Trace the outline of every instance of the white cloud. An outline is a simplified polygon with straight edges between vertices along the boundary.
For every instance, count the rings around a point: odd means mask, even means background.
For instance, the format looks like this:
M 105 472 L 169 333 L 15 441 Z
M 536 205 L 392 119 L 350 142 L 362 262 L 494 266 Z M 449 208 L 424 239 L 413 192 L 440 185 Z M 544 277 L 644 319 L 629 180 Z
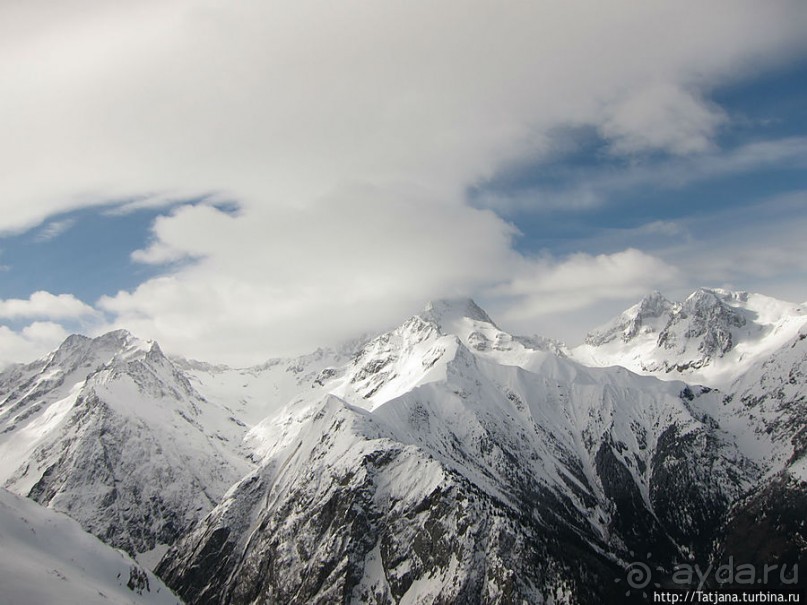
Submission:
M 67 331 L 59 324 L 51 322 L 33 322 L 19 331 L 15 331 L 5 326 L 0 325 L 0 370 L 13 363 L 26 362 L 39 358 L 57 347 L 68 335 Z
M 504 320 L 523 324 L 535 321 L 544 316 L 561 314 L 589 307 L 601 301 L 614 300 L 629 300 L 643 295 L 655 288 L 674 284 L 679 277 L 677 269 L 658 258 L 635 249 L 627 249 L 613 254 L 592 255 L 580 253 L 574 254 L 565 259 L 542 259 L 526 267 L 523 273 L 495 290 L 493 294 L 509 299 L 510 310 L 504 313 Z
M 521 267 L 520 273 L 504 284 L 490 290 L 480 297 L 484 305 L 502 328 L 516 334 L 537 334 L 558 339 L 572 345 L 582 342 L 584 335 L 595 326 L 608 320 L 639 300 L 653 289 L 660 289 L 667 292 L 676 291 L 685 283 L 685 276 L 674 266 L 655 256 L 631 248 L 611 254 L 592 255 L 579 253 L 563 258 L 543 257 Z
M 0 155 L 4 176 L 0 230 L 27 227 L 58 211 L 90 203 L 167 191 L 180 196 L 215 190 L 270 204 L 302 204 L 348 181 L 385 178 L 411 180 L 454 189 L 478 178 L 504 159 L 542 142 L 542 135 L 558 125 L 589 123 L 613 134 L 617 148 L 660 147 L 680 152 L 708 145 L 717 113 L 700 92 L 747 69 L 794 51 L 803 41 L 807 13 L 802 2 L 712 2 L 700 4 L 612 2 L 605 11 L 598 4 L 516 1 L 504 8 L 480 1 L 428 4 L 405 2 L 280 3 L 160 2 L 116 3 L 86 1 L 5 3 L 0 8 L 0 92 L 4 101 Z M 670 117 L 683 120 L 682 133 L 670 132 Z
M 188 255 L 183 252 L 175 249 L 161 242 L 154 242 L 147 248 L 133 251 L 131 255 L 131 259 L 136 262 L 146 264 L 161 265 L 178 261 L 185 259 Z
M 633 154 L 642 152 L 663 150 L 678 155 L 685 155 L 707 151 L 713 148 L 713 143 L 718 127 L 727 121 L 725 113 L 718 107 L 712 106 L 701 98 L 669 82 L 651 84 L 619 99 L 609 110 L 609 114 L 601 128 L 602 134 L 612 142 L 612 151 L 621 154 Z
M 189 255 L 203 259 L 169 276 L 148 281 L 133 291 L 103 298 L 98 306 L 117 317 L 117 323 L 143 336 L 157 338 L 166 348 L 236 363 L 256 362 L 272 353 L 303 352 L 327 342 L 335 342 L 364 330 L 379 329 L 419 309 L 429 298 L 467 294 L 474 289 L 498 280 L 518 258 L 509 247 L 514 230 L 492 213 L 443 202 L 434 192 L 396 187 L 355 187 L 336 193 L 312 208 L 249 207 L 237 217 L 208 206 L 187 206 L 155 222 L 155 243 L 137 257 L 152 262 L 177 260 Z
M 36 291 L 27 299 L 10 299 L 0 300 L 0 318 L 7 319 L 15 319 L 35 317 L 55 319 L 79 318 L 83 316 L 97 315 L 97 311 L 79 300 L 71 294 L 63 294 L 55 295 L 45 291 Z
M 382 329 L 419 310 L 428 298 L 473 294 L 483 297 L 497 317 L 524 332 L 535 333 L 549 314 L 560 315 L 609 300 L 631 302 L 656 287 L 669 286 L 677 281 L 677 270 L 655 257 L 632 249 L 609 255 L 576 254 L 564 259 L 529 259 L 512 252 L 510 241 L 515 231 L 491 213 L 438 202 L 421 192 L 411 192 L 401 204 L 392 202 L 403 195 L 400 191 L 356 188 L 334 197 L 315 209 L 264 209 L 265 217 L 257 209 L 235 217 L 206 206 L 185 207 L 155 224 L 156 243 L 142 255 L 169 260 L 208 253 L 204 259 L 169 276 L 154 278 L 132 291 L 100 299 L 99 307 L 116 317 L 116 326 L 126 327 L 143 337 L 156 339 L 169 350 L 235 364 L 257 363 L 270 355 L 301 353 L 369 331 Z M 563 334 L 576 336 L 580 326 Z
M 627 153 L 659 149 L 680 154 L 708 149 L 722 118 L 707 99 L 710 86 L 803 49 L 807 15 L 803 2 L 714 1 L 694 4 L 617 1 L 610 4 L 520 0 L 503 5 L 477 0 L 435 3 L 346 1 L 341 3 L 192 1 L 116 3 L 89 1 L 35 2 L 0 4 L 0 112 L 1 233 L 30 227 L 61 211 L 114 199 L 146 204 L 210 193 L 239 202 L 243 211 L 235 217 L 203 204 L 179 209 L 156 222 L 153 244 L 133 255 L 134 260 L 158 265 L 188 258 L 202 259 L 99 302 L 121 324 L 184 354 L 250 360 L 263 353 L 301 348 L 394 320 L 428 298 L 480 290 L 510 282 L 514 294 L 536 302 L 536 291 L 519 281 L 532 271 L 539 283 L 570 293 L 573 270 L 596 281 L 598 271 L 609 275 L 627 291 L 649 281 L 650 269 L 668 270 L 633 252 L 613 256 L 626 278 L 604 258 L 537 264 L 513 252 L 513 228 L 494 214 L 468 207 L 462 193 L 508 160 L 542 148 L 551 129 L 570 124 L 587 124 L 611 137 L 614 151 Z M 593 291 L 614 297 L 619 287 L 602 283 Z M 686 125 L 680 132 L 669 127 L 671 117 Z
M 182 194 L 175 192 L 163 192 L 139 195 L 119 200 L 114 200 L 105 210 L 105 214 L 116 216 L 124 215 L 146 209 L 154 209 L 169 208 L 187 204 L 189 200 L 195 200 L 199 203 L 210 204 L 230 204 L 234 202 L 231 197 L 213 192 L 201 192 L 194 194 L 186 192 Z

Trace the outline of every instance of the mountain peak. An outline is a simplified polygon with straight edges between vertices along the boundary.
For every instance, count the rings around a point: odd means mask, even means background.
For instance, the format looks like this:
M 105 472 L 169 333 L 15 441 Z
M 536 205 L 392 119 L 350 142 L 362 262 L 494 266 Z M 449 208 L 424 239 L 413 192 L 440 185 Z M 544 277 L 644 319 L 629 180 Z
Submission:
M 116 345 L 124 346 L 132 342 L 137 340 L 127 329 L 117 329 L 103 334 L 92 339 L 94 343 L 102 345 Z
M 595 347 L 616 340 L 626 343 L 632 340 L 641 333 L 656 333 L 666 325 L 667 319 L 675 305 L 659 291 L 655 290 L 613 320 L 589 333 L 586 338 L 586 343 Z
M 431 320 L 440 325 L 453 322 L 463 318 L 490 324 L 494 326 L 496 325 L 486 312 L 471 298 L 449 298 L 433 300 L 427 304 L 422 315 L 423 319 Z
M 732 292 L 700 288 L 685 300 L 683 304 L 676 308 L 664 330 L 659 334 L 658 345 L 682 353 L 688 349 L 691 343 L 697 343 L 698 359 L 691 363 L 707 365 L 713 357 L 721 357 L 733 348 L 737 336 L 733 330 L 745 327 L 747 320 L 742 310 L 728 302 L 737 300 Z
M 691 321 L 708 322 L 709 326 L 704 327 L 714 327 L 722 325 L 732 325 L 739 327 L 745 324 L 745 319 L 737 303 L 747 301 L 747 294 L 743 293 L 703 288 L 699 288 L 688 297 L 675 311 L 671 323 L 676 323 L 684 319 Z
M 799 305 L 751 292 L 718 288 L 701 287 L 688 295 L 683 301 L 671 302 L 655 291 L 611 321 L 588 335 L 585 344 L 573 350 L 572 357 L 587 364 L 601 366 L 622 365 L 632 370 L 665 378 L 693 377 L 717 387 L 726 387 L 724 381 L 737 374 L 738 367 L 748 368 L 786 343 L 805 322 L 804 309 Z
M 749 293 L 745 291 L 735 291 L 719 288 L 710 288 L 700 287 L 687 297 L 683 304 L 683 307 L 696 308 L 705 308 L 728 305 L 731 306 L 742 305 L 749 302 Z
M 721 301 L 721 297 L 716 290 L 701 287 L 688 296 L 684 302 L 685 305 L 690 304 L 719 304 Z
M 647 295 L 640 301 L 639 306 L 644 307 L 652 306 L 660 304 L 669 303 L 670 301 L 658 290 L 654 290 Z
M 670 311 L 674 304 L 659 291 L 655 290 L 643 298 L 632 310 L 635 310 L 635 316 L 637 319 L 646 318 L 654 318 L 659 317 Z
M 68 336 L 56 350 L 51 353 L 47 359 L 48 365 L 75 369 L 83 364 L 100 365 L 105 364 L 118 357 L 145 354 L 156 348 L 154 355 L 162 355 L 156 343 L 149 341 L 142 341 L 124 329 L 117 329 L 92 338 L 83 335 L 75 334 Z

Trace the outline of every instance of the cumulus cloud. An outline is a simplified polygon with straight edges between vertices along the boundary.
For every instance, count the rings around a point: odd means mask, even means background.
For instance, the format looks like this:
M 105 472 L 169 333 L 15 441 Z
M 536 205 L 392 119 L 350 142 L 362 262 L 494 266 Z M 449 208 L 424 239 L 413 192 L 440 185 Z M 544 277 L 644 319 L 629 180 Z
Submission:
M 97 311 L 71 294 L 61 294 L 57 295 L 44 291 L 36 291 L 27 299 L 10 299 L 0 300 L 0 318 L 16 320 L 22 318 L 30 318 L 35 317 L 53 319 L 68 319 L 96 315 Z
M 17 332 L 8 327 L 0 325 L 0 370 L 13 363 L 26 362 L 39 358 L 57 347 L 68 335 L 67 331 L 58 323 L 50 322 L 33 322 Z
M 309 208 L 249 207 L 235 216 L 208 206 L 187 206 L 155 222 L 153 246 L 136 254 L 139 259 L 154 262 L 193 257 L 201 260 L 170 275 L 150 280 L 134 290 L 101 299 L 99 306 L 116 317 L 118 324 L 150 337 L 158 338 L 166 347 L 214 357 L 228 351 L 228 361 L 240 363 L 256 362 L 256 353 L 302 352 L 327 342 L 335 342 L 361 331 L 381 328 L 417 310 L 430 298 L 465 294 L 499 279 L 519 257 L 510 250 L 514 229 L 491 212 L 444 202 L 436 193 L 425 190 L 352 186 Z
M 635 249 L 627 249 L 618 253 L 594 255 L 578 253 L 561 260 L 549 259 L 538 260 L 526 267 L 523 273 L 495 290 L 494 294 L 510 299 L 511 309 L 503 315 L 505 320 L 522 323 L 534 320 L 547 315 L 578 310 L 604 300 L 624 300 L 642 296 L 655 287 L 672 285 L 679 276 L 676 268 L 653 256 Z
M 511 250 L 515 230 L 492 213 L 438 202 L 420 190 L 397 202 L 399 191 L 386 192 L 373 188 L 353 188 L 314 209 L 300 209 L 249 211 L 235 217 L 208 206 L 185 207 L 155 223 L 156 242 L 141 254 L 156 261 L 206 255 L 201 260 L 170 275 L 152 279 L 133 291 L 102 298 L 98 307 L 116 317 L 116 326 L 125 327 L 144 337 L 156 338 L 168 349 L 236 364 L 257 363 L 263 356 L 306 352 L 320 345 L 337 343 L 361 332 L 383 329 L 417 311 L 430 298 L 473 294 L 482 296 L 499 318 L 525 332 L 535 332 L 548 314 L 578 310 L 605 300 L 630 301 L 656 287 L 670 286 L 678 276 L 675 269 L 657 258 L 633 249 L 609 255 L 574 254 L 566 259 L 526 258 Z

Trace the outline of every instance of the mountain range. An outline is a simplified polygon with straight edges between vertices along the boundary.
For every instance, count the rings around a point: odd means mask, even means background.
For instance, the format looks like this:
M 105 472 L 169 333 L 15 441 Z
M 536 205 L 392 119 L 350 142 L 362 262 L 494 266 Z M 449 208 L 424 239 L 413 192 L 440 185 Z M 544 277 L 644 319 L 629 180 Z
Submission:
M 135 557 L 188 603 L 593 603 L 640 599 L 655 586 L 675 586 L 676 565 L 732 561 L 792 569 L 803 563 L 807 540 L 804 517 L 807 505 L 807 308 L 756 294 L 700 289 L 679 304 L 655 292 L 588 336 L 584 345 L 571 349 L 547 339 L 507 334 L 471 299 L 435 301 L 393 330 L 340 348 L 240 369 L 169 357 L 156 345 L 120 331 L 93 338 L 72 336 L 48 357 L 0 372 L 0 480 L 5 488 L 73 518 L 88 532 Z M 652 572 L 645 582 L 630 579 L 636 564 Z M 786 573 L 768 584 L 788 587 Z

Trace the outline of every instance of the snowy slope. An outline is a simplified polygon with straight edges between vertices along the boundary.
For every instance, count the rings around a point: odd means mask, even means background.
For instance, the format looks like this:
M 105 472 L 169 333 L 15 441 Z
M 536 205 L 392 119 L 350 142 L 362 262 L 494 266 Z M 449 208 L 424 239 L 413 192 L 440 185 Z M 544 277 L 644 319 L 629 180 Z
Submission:
M 389 332 L 332 350 L 240 369 L 164 357 L 158 346 L 119 331 L 96 339 L 73 336 L 48 358 L 0 373 L 0 480 L 13 490 L 71 515 L 91 532 L 152 564 L 173 543 L 156 570 L 187 602 L 379 603 L 498 602 L 615 602 L 624 592 L 625 569 L 638 553 L 653 553 L 653 565 L 670 571 L 676 561 L 750 556 L 771 535 L 781 556 L 798 562 L 807 539 L 800 521 L 807 499 L 805 480 L 807 345 L 804 307 L 752 294 L 702 289 L 678 304 L 655 293 L 599 330 L 569 356 L 555 342 L 507 334 L 471 299 L 437 301 Z M 689 386 L 675 376 L 712 387 Z
M 720 394 L 613 369 L 588 368 L 554 354 L 539 344 L 505 334 L 471 301 L 440 301 L 392 331 L 369 341 L 345 367 L 337 368 L 323 384 L 325 392 L 301 393 L 286 409 L 256 425 L 246 438 L 262 461 L 258 469 L 244 478 L 194 531 L 175 546 L 157 568 L 162 577 L 190 602 L 401 602 L 540 602 L 552 598 L 597 603 L 621 575 L 633 552 L 654 552 L 663 566 L 690 554 L 706 556 L 714 531 L 730 505 L 756 481 L 761 471 L 739 451 L 733 439 L 699 409 L 719 405 Z
M 620 365 L 638 373 L 655 375 L 661 378 L 683 379 L 721 388 L 728 386 L 735 378 L 784 345 L 807 323 L 807 307 L 774 299 L 760 294 L 701 288 L 680 303 L 675 303 L 654 292 L 607 324 L 589 333 L 584 344 L 572 349 L 569 355 L 582 363 L 593 366 L 607 366 Z
M 804 480 L 800 451 L 804 450 L 804 424 L 806 420 L 807 380 L 807 308 L 756 294 L 702 289 L 692 294 L 684 303 L 672 303 L 656 291 L 611 322 L 589 334 L 587 344 L 572 350 L 573 358 L 592 365 L 620 365 L 639 372 L 666 378 L 682 375 L 712 387 L 719 387 L 725 396 L 721 399 L 701 400 L 719 405 L 701 405 L 702 409 L 732 434 L 743 453 L 773 476 L 787 466 Z
M 24 499 L 0 488 L 0 601 L 7 605 L 26 605 L 56 603 L 65 605 L 110 604 L 177 604 L 181 601 L 152 573 L 143 569 L 125 554 L 101 543 L 98 539 L 84 532 L 76 522 L 63 515 L 44 508 L 28 499 Z
M 725 521 L 715 548 L 716 556 L 725 560 L 729 557 L 741 558 L 761 567 L 773 559 L 782 564 L 803 569 L 807 562 L 807 528 L 804 520 L 807 507 L 807 329 L 803 328 L 799 334 L 764 360 L 757 363 L 731 384 L 721 406 L 712 412 L 724 426 L 733 432 L 745 451 L 755 455 L 765 474 L 752 490 L 734 503 Z
M 260 365 L 243 368 L 234 368 L 224 365 L 212 365 L 201 362 L 174 358 L 174 363 L 188 379 L 195 390 L 207 400 L 227 409 L 236 418 L 247 427 L 251 427 L 267 417 L 274 415 L 290 401 L 300 394 L 316 390 L 322 391 L 323 383 L 333 377 L 336 371 L 350 360 L 362 343 L 361 341 L 349 342 L 339 349 L 320 349 L 310 354 L 294 358 L 284 358 L 274 359 Z
M 122 330 L 93 339 L 73 335 L 48 358 L 0 374 L 0 482 L 10 490 L 68 514 L 80 522 L 86 530 L 133 555 L 156 550 L 156 555 L 216 504 L 228 487 L 252 467 L 239 448 L 246 427 L 226 409 L 209 402 L 196 392 L 186 377 L 163 355 L 156 343 L 140 341 Z
M 807 306 L 783 302 L 762 295 L 702 289 L 680 304 L 669 302 L 657 292 L 589 336 L 586 344 L 571 351 L 574 357 L 591 365 L 622 365 L 633 370 L 666 378 L 679 376 L 721 388 L 721 396 L 693 400 L 693 408 L 727 433 L 739 451 L 762 472 L 754 486 L 731 504 L 717 532 L 710 560 L 724 562 L 733 558 L 762 568 L 772 561 L 795 568 L 807 566 L 807 529 L 803 520 L 807 504 Z
M 752 442 L 754 446 L 745 445 L 744 449 L 756 457 L 760 465 L 766 468 L 771 475 L 786 470 L 802 481 L 807 481 L 807 325 L 799 334 L 765 359 L 761 360 L 741 375 L 726 389 L 728 393 L 719 407 L 710 412 L 732 431 L 740 441 Z

